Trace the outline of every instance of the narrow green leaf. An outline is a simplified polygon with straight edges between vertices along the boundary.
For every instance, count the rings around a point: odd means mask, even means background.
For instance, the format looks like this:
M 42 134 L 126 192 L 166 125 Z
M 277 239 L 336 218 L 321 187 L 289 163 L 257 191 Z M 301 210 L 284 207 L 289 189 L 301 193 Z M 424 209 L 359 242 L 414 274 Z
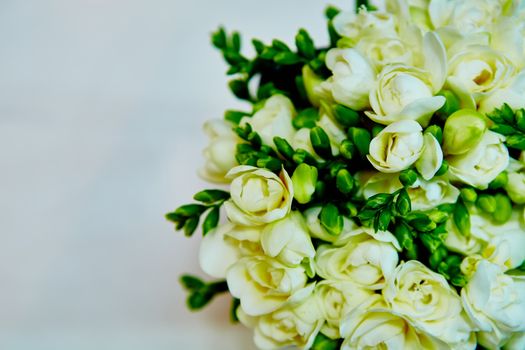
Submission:
M 198 217 L 192 217 L 187 219 L 184 226 L 184 232 L 187 237 L 192 236 L 198 226 L 200 217 L 196 216 Z
M 521 134 L 517 134 L 509 136 L 508 136 L 506 140 L 506 143 L 508 147 L 517 149 L 523 151 L 525 150 L 525 135 Z
M 296 54 L 292 52 L 281 52 L 277 54 L 276 54 L 274 58 L 274 62 L 281 65 L 293 65 L 302 62 L 302 61 L 301 57 Z
M 172 214 L 187 217 L 196 216 L 202 214 L 207 208 L 206 206 L 198 204 L 188 204 L 180 207 L 176 209 Z
M 401 216 L 404 216 L 408 214 L 411 210 L 411 201 L 408 193 L 406 189 L 402 189 L 399 194 L 396 200 L 396 209 Z
M 180 282 L 185 289 L 190 291 L 195 290 L 201 289 L 205 286 L 205 282 L 204 282 L 199 278 L 195 276 L 191 275 L 184 275 L 180 277 Z
M 204 236 L 217 227 L 219 221 L 220 213 L 220 206 L 215 206 L 210 210 L 205 219 L 202 226 L 203 234 Z
M 224 190 L 211 189 L 207 189 L 209 190 L 204 190 L 199 192 L 192 197 L 197 201 L 209 204 L 215 203 L 215 202 L 228 199 L 230 196 L 229 192 L 223 191 Z

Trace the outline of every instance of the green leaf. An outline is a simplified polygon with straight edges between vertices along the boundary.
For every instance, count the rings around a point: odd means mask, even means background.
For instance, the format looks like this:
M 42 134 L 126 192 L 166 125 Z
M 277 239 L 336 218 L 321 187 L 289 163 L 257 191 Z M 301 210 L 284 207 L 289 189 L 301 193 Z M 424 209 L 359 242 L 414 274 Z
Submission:
M 302 62 L 302 58 L 296 54 L 295 53 L 286 51 L 287 52 L 281 52 L 275 55 L 274 59 L 275 63 L 282 65 L 293 65 Z
M 516 111 L 515 115 L 515 119 L 517 127 L 521 132 L 525 133 L 525 110 L 523 109 L 519 109 L 521 110 Z
M 227 110 L 224 115 L 224 119 L 233 123 L 236 125 L 241 121 L 241 119 L 249 115 L 249 113 L 243 112 L 241 111 Z
M 216 228 L 218 224 L 220 215 L 220 206 L 215 206 L 210 210 L 205 219 L 202 226 L 204 236 L 212 230 Z
M 222 27 L 220 27 L 216 32 L 212 33 L 212 43 L 216 48 L 221 49 L 226 47 L 227 39 L 226 30 Z
M 374 209 L 378 209 L 388 204 L 391 199 L 391 195 L 389 194 L 383 193 L 379 193 L 369 198 L 366 203 L 366 207 L 369 208 Z
M 205 282 L 204 282 L 199 278 L 195 276 L 191 275 L 184 275 L 180 277 L 180 282 L 185 289 L 191 291 L 200 289 L 204 287 L 205 286 Z
M 325 131 L 321 127 L 317 126 L 312 128 L 310 132 L 310 139 L 313 147 L 316 153 L 320 156 L 324 158 L 331 158 L 332 156 L 331 146 L 329 137 Z
M 185 221 L 184 230 L 185 235 L 188 237 L 193 235 L 198 226 L 200 217 L 198 215 L 197 217 L 193 217 L 189 218 Z
M 319 215 L 320 222 L 322 226 L 326 229 L 328 233 L 332 235 L 337 236 L 341 234 L 344 224 L 343 217 L 339 213 L 338 207 L 330 203 L 323 207 Z
M 282 41 L 277 39 L 273 39 L 275 40 L 272 40 L 272 46 L 275 50 L 285 52 L 291 52 L 290 48 Z
M 252 44 L 255 50 L 258 55 L 261 55 L 265 48 L 266 47 L 263 42 L 257 39 L 253 39 L 252 42 Z
M 385 209 L 380 211 L 376 221 L 374 223 L 374 227 L 375 231 L 387 231 L 389 227 L 392 218 L 392 214 L 390 210 L 389 209 Z
M 192 197 L 197 201 L 202 202 L 208 204 L 212 204 L 217 202 L 220 201 L 228 199 L 230 196 L 229 192 L 223 191 L 224 190 L 211 189 L 207 189 L 209 190 L 204 190 L 199 192 Z
M 296 117 L 292 120 L 293 126 L 297 129 L 306 128 L 310 128 L 310 129 L 316 126 L 316 124 L 319 119 L 319 111 L 315 108 L 307 108 L 298 113 Z
M 470 235 L 471 225 L 470 219 L 470 215 L 468 210 L 461 197 L 456 204 L 454 208 L 453 217 L 454 222 L 456 226 L 463 235 L 467 237 Z
M 232 49 L 237 52 L 239 52 L 241 48 L 241 36 L 239 32 L 234 32 L 232 35 L 231 39 L 232 43 Z
M 342 340 L 333 340 L 327 337 L 321 333 L 318 333 L 312 345 L 311 350 L 336 350 L 340 348 Z
M 229 87 L 233 94 L 238 98 L 244 100 L 251 100 L 247 82 L 245 80 L 239 79 L 234 79 L 229 82 Z
M 190 310 L 194 311 L 199 310 L 205 307 L 212 299 L 214 295 L 214 294 L 209 293 L 204 290 L 198 290 L 189 295 L 188 299 L 187 300 L 187 305 Z
M 180 207 L 176 209 L 173 213 L 173 214 L 186 217 L 196 216 L 202 214 L 207 208 L 206 206 L 198 204 L 188 204 Z
M 499 133 L 506 136 L 515 134 L 517 131 L 514 127 L 509 125 L 503 124 L 495 124 L 495 125 L 491 127 L 491 130 L 495 132 Z

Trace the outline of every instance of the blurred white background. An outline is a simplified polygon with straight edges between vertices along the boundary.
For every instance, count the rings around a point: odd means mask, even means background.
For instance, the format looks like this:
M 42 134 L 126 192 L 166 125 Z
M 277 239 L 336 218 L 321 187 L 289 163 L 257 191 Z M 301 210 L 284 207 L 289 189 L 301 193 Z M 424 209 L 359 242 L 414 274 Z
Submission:
M 296 0 L 25 0 L 1 0 L 0 8 L 0 350 L 165 349 L 253 350 L 251 332 L 228 323 L 229 298 L 218 299 L 205 311 L 195 314 L 186 310 L 184 293 L 178 282 L 179 275 L 186 272 L 202 275 L 197 262 L 199 235 L 187 240 L 163 219 L 164 213 L 190 200 L 193 194 L 207 185 L 195 175 L 202 161 L 201 150 L 207 143 L 200 126 L 208 118 L 221 118 L 225 109 L 242 107 L 227 91 L 224 65 L 219 54 L 209 45 L 209 33 L 220 24 L 242 31 L 245 38 L 258 37 L 267 42 L 276 36 L 290 43 L 299 27 L 306 27 L 320 44 L 328 42 L 322 12 L 329 2 Z M 331 0 L 331 4 L 350 9 L 353 1 Z

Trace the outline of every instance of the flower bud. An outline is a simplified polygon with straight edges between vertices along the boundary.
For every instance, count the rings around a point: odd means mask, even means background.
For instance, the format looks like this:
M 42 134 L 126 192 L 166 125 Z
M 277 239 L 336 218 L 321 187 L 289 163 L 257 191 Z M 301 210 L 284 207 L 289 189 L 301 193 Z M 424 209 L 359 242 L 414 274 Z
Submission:
M 497 207 L 496 205 L 496 201 L 495 197 L 487 194 L 480 194 L 476 203 L 478 207 L 479 208 L 488 213 L 493 213 L 495 212 Z
M 477 194 L 475 190 L 472 188 L 467 188 L 469 187 L 461 189 L 461 197 L 462 197 L 464 201 L 472 203 L 476 202 L 477 198 Z
M 344 194 L 348 194 L 351 193 L 355 186 L 355 181 L 349 171 L 345 169 L 340 169 L 337 174 L 336 179 L 336 185 L 340 192 Z
M 357 125 L 360 119 L 358 112 L 354 110 L 339 104 L 335 104 L 332 108 L 333 108 L 334 117 L 342 126 L 349 127 Z
M 302 76 L 306 92 L 308 99 L 314 107 L 319 107 L 320 103 L 320 94 L 316 91 L 318 86 L 324 81 L 317 76 L 311 68 L 307 65 L 304 65 L 302 71 Z
M 414 170 L 410 169 L 408 169 L 400 173 L 399 178 L 400 182 L 402 183 L 404 187 L 410 187 L 416 182 L 418 178 L 417 174 Z
M 449 116 L 460 109 L 460 102 L 457 96 L 452 92 L 448 90 L 443 90 L 445 91 L 441 91 L 438 95 L 440 95 L 446 98 L 446 102 L 445 103 L 438 111 L 438 113 L 445 116 Z
M 512 214 L 512 205 L 510 199 L 506 196 L 500 193 L 495 195 L 495 199 L 497 210 L 493 214 L 493 218 L 496 222 L 501 223 L 505 223 L 511 218 Z
M 463 109 L 452 114 L 447 120 L 445 124 L 443 137 L 444 141 L 444 150 L 446 154 L 458 155 L 467 153 L 479 143 L 483 136 L 487 128 L 483 115 L 473 110 Z
M 318 171 L 316 167 L 310 166 L 302 162 L 295 170 L 291 178 L 294 190 L 294 198 L 301 204 L 305 204 L 309 202 L 314 194 L 318 176 Z
M 508 175 L 508 183 L 504 186 L 507 193 L 513 202 L 517 204 L 525 204 L 525 173 L 521 172 L 514 172 L 509 174 Z
M 508 182 L 508 174 L 506 171 L 502 171 L 489 185 L 489 189 L 499 189 L 504 187 Z

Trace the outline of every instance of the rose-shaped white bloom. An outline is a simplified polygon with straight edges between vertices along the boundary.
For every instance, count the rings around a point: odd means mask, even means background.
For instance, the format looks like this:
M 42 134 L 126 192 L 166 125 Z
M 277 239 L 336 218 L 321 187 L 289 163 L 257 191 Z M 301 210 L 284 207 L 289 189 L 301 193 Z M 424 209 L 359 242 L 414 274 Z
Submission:
M 295 132 L 292 123 L 292 119 L 295 117 L 296 113 L 295 109 L 290 99 L 282 95 L 274 95 L 265 102 L 264 107 L 259 110 L 251 117 L 244 117 L 240 122 L 241 127 L 247 123 L 248 123 L 252 126 L 253 130 L 259 134 L 264 144 L 269 145 L 273 145 L 273 138 L 277 136 L 287 139 L 291 139 Z
M 378 170 L 385 173 L 392 173 L 399 172 L 408 168 L 417 161 L 423 152 L 424 144 L 424 139 L 421 126 L 417 122 L 409 120 L 402 120 L 389 125 L 380 132 L 370 143 L 370 153 L 367 157 L 371 164 Z
M 447 69 L 447 60 L 444 46 L 439 37 L 431 32 L 426 34 L 423 40 L 423 49 L 425 70 L 419 68 L 403 65 L 388 65 L 381 72 L 374 87 L 370 92 L 370 104 L 374 113 L 366 112 L 367 116 L 378 123 L 386 125 L 399 120 L 416 120 L 423 126 L 427 125 L 433 113 L 443 106 L 446 99 L 442 96 L 434 96 L 442 87 L 446 77 Z
M 504 144 L 505 137 L 497 133 L 490 131 L 486 131 L 478 145 L 465 154 L 446 157 L 449 164 L 449 172 L 453 180 L 456 180 L 480 189 L 486 189 L 489 183 L 495 179 L 502 171 L 506 169 L 509 163 L 509 155 L 507 147 Z
M 500 52 L 504 53 L 511 61 L 515 67 L 519 70 L 523 69 L 525 62 L 525 36 L 523 33 L 525 27 L 524 24 L 524 18 L 520 18 L 517 16 L 512 17 L 502 17 L 495 25 L 491 34 L 491 47 Z
M 477 102 L 485 96 L 503 87 L 507 86 L 515 72 L 513 64 L 502 54 L 486 46 L 468 46 L 463 51 L 451 57 L 449 68 L 449 74 L 447 82 L 458 95 L 471 94 Z
M 410 46 L 397 37 L 385 37 L 377 34 L 377 33 L 373 33 L 361 39 L 355 47 L 366 56 L 375 67 L 380 70 L 385 66 L 391 64 L 402 64 L 410 66 L 415 63 L 414 54 Z
M 351 282 L 331 281 L 324 280 L 316 285 L 315 293 L 316 299 L 324 319 L 326 321 L 321 330 L 323 334 L 332 339 L 337 339 L 341 338 L 339 330 L 341 321 L 347 313 L 375 295 L 371 290 L 361 288 L 357 285 Z
M 238 318 L 245 326 L 254 329 L 254 342 L 259 349 L 266 350 L 282 349 L 291 346 L 300 349 L 308 350 L 311 347 L 323 323 L 323 319 L 312 294 L 303 298 L 298 302 L 292 303 L 271 313 L 257 317 L 250 316 L 245 313 L 241 306 L 237 311 Z
M 509 85 L 495 91 L 495 92 L 481 100 L 479 104 L 479 112 L 484 113 L 489 113 L 493 111 L 497 108 L 500 108 L 505 102 L 514 110 L 525 108 L 525 72 L 522 72 L 513 78 Z
M 438 339 L 413 326 L 407 319 L 388 308 L 380 296 L 376 294 L 374 302 L 368 302 L 350 312 L 341 323 L 340 331 L 344 341 L 340 350 L 369 349 L 383 349 L 388 350 L 411 349 L 440 350 L 451 349 L 445 343 Z
M 334 247 L 331 245 L 323 245 L 318 248 L 315 260 L 315 269 L 318 275 L 328 280 L 339 281 L 348 281 L 356 283 L 364 288 L 375 289 L 380 289 L 384 287 L 385 282 L 392 274 L 398 262 L 398 256 L 399 244 L 396 239 L 390 232 L 384 231 L 375 232 L 371 229 L 365 228 L 360 228 L 355 231 L 348 237 L 348 241 L 344 246 L 338 247 Z
M 246 226 L 267 224 L 285 217 L 290 211 L 293 198 L 293 183 L 284 168 L 279 176 L 267 170 L 249 166 L 238 166 L 230 171 L 226 177 L 233 179 L 230 191 L 232 198 L 224 203 L 228 218 L 233 222 L 237 224 Z
M 449 285 L 443 276 L 433 272 L 418 261 L 412 260 L 398 266 L 392 278 L 388 281 L 383 293 L 385 299 L 394 312 L 402 315 L 409 320 L 413 325 L 451 345 L 463 344 L 465 348 L 475 349 L 475 339 L 472 326 L 463 311 L 460 297 Z
M 505 12 L 502 1 L 494 0 L 467 0 L 461 1 L 439 0 L 431 0 L 429 7 L 429 13 L 433 26 L 437 28 L 448 26 L 459 29 L 463 34 L 467 34 L 475 32 L 484 32 L 490 30 L 494 22 Z
M 426 32 L 432 29 L 432 24 L 428 12 L 428 7 L 431 0 L 385 0 L 386 7 L 389 12 L 394 13 L 403 20 L 407 20 L 411 22 L 416 24 L 420 29 Z
M 242 257 L 251 255 L 262 254 L 262 249 L 260 242 L 261 231 L 260 227 L 255 227 L 237 226 L 231 223 L 227 223 L 216 228 L 205 235 L 200 245 L 199 258 L 200 265 L 204 272 L 215 278 L 225 278 L 228 268 Z
M 441 167 L 443 160 L 443 152 L 439 142 L 433 135 L 429 133 L 424 133 L 424 148 L 422 153 L 420 157 L 415 164 L 418 171 L 422 176 L 426 180 L 431 180 Z
M 478 334 L 478 342 L 488 348 L 499 348 L 508 340 L 513 332 L 525 332 L 525 278 L 521 276 L 515 276 L 505 275 L 499 266 L 482 259 L 477 265 L 477 269 L 468 283 L 460 292 L 465 310 L 480 332 Z
M 460 191 L 454 186 L 444 177 L 435 177 L 430 181 L 426 181 L 422 179 L 417 179 L 413 185 L 407 189 L 411 202 L 413 210 L 430 210 L 442 204 L 451 203 L 455 203 L 459 195 Z M 403 187 L 399 179 L 398 174 L 376 173 L 370 173 L 361 172 L 355 175 L 363 191 L 363 196 L 367 199 L 374 195 L 381 193 L 393 193 Z
M 360 9 L 357 14 L 353 11 L 348 11 L 340 12 L 333 20 L 333 24 L 335 29 L 338 34 L 354 43 L 358 41 L 363 37 L 369 34 L 386 37 L 387 36 L 391 37 L 397 35 L 395 18 L 391 13 L 376 11 L 370 12 Z
M 239 260 L 228 269 L 226 277 L 229 289 L 232 295 L 240 300 L 242 308 L 248 315 L 254 316 L 258 316 L 272 312 L 284 305 L 292 295 L 305 287 L 307 279 L 305 271 L 302 267 L 289 267 L 281 263 L 274 259 L 264 256 L 253 256 L 251 257 L 245 257 Z
M 211 182 L 222 183 L 230 182 L 225 177 L 228 172 L 233 168 L 239 164 L 235 157 L 237 144 L 239 140 L 237 136 L 232 129 L 233 125 L 225 120 L 216 119 L 208 121 L 204 124 L 204 132 L 208 135 L 210 142 L 203 152 L 206 162 L 199 172 L 199 175 L 206 180 Z
M 369 100 L 368 96 L 375 80 L 376 74 L 373 68 L 366 58 L 358 51 L 354 49 L 342 49 L 334 48 L 327 52 L 326 59 L 326 64 L 333 75 L 323 84 L 324 88 L 331 91 L 335 101 L 341 104 L 356 110 L 363 110 L 369 106 Z
M 342 245 L 346 242 L 346 238 L 350 235 L 357 229 L 357 225 L 353 221 L 346 217 L 343 217 L 343 228 L 341 234 L 337 236 L 330 234 L 321 224 L 319 217 L 322 207 L 317 206 L 306 209 L 303 213 L 310 233 L 312 237 L 320 239 L 324 241 L 332 243 L 334 245 Z
M 300 212 L 294 211 L 284 218 L 268 225 L 262 230 L 261 239 L 261 243 L 265 254 L 280 261 L 285 264 L 291 266 L 300 264 L 304 258 L 313 258 L 316 254 L 304 219 Z

